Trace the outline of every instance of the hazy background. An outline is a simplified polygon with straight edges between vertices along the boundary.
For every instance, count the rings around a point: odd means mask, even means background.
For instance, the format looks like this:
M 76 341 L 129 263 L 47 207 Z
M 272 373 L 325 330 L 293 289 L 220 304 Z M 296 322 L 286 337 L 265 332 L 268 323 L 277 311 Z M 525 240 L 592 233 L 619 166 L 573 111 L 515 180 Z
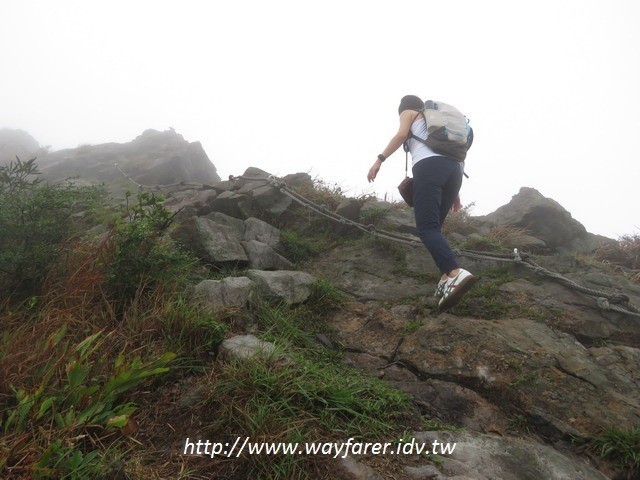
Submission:
M 221 177 L 240 174 L 251 165 L 278 175 L 304 171 L 339 185 L 352 196 L 367 192 L 397 197 L 396 187 L 404 175 L 404 152 L 395 153 L 384 165 L 374 185 L 366 183 L 367 170 L 398 128 L 397 106 L 402 95 L 413 94 L 454 104 L 470 118 L 476 135 L 467 163 L 468 178 L 461 191 L 463 204 L 474 202 L 473 215 L 488 213 L 507 202 L 524 185 L 558 201 L 592 232 L 614 237 L 639 231 L 640 169 L 637 149 L 640 129 L 640 4 L 637 0 L 539 0 L 531 2 L 459 0 L 379 1 L 141 1 L 0 0 L 0 127 L 24 129 L 52 150 L 109 142 L 128 142 L 148 128 L 163 130 L 172 127 L 190 141 L 200 141 Z

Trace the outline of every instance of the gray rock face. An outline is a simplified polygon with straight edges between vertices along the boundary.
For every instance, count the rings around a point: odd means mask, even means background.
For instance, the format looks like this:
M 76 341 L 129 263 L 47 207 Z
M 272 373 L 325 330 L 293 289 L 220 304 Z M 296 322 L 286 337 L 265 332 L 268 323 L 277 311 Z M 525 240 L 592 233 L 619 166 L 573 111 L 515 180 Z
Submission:
M 311 177 L 308 173 L 297 173 L 293 174 L 290 174 L 283 177 L 283 181 L 289 186 L 295 189 L 313 188 L 313 181 Z
M 394 231 L 414 237 L 419 242 L 419 234 L 415 225 L 415 219 L 413 209 L 403 208 L 395 208 L 390 202 L 376 201 L 369 200 L 365 203 L 360 210 L 360 222 L 368 225 L 372 223 L 378 225 L 383 225 L 385 230 Z
M 213 309 L 236 308 L 241 308 L 246 306 L 256 285 L 248 277 L 228 277 L 221 280 L 205 280 L 195 286 L 194 291 L 196 299 L 206 306 Z
M 478 219 L 497 226 L 510 226 L 524 229 L 532 236 L 545 242 L 547 247 L 553 249 L 563 248 L 576 251 L 590 251 L 598 247 L 601 242 L 609 240 L 602 237 L 588 233 L 583 225 L 573 218 L 570 213 L 557 202 L 540 194 L 536 189 L 526 187 L 522 187 L 509 203 L 499 208 L 494 212 Z
M 220 225 L 232 228 L 236 235 L 238 239 L 243 238 L 245 230 L 245 222 L 237 218 L 216 211 L 204 216 L 208 219 L 219 225 Z
M 239 267 L 248 265 L 255 269 L 262 270 L 288 270 L 293 267 L 292 263 L 274 250 L 271 245 L 275 246 L 279 243 L 280 233 L 275 227 L 255 218 L 250 218 L 245 221 L 232 217 L 220 212 L 213 212 L 203 217 L 193 217 L 182 223 L 172 234 L 173 238 L 189 248 L 199 256 L 212 264 L 232 263 Z
M 246 195 L 242 195 L 231 191 L 224 191 L 218 195 L 212 204 L 212 210 L 223 213 L 226 215 L 244 220 L 250 217 L 254 214 L 251 198 Z
M 495 479 L 508 480 L 538 480 L 543 479 L 566 480 L 608 480 L 606 476 L 593 468 L 558 452 L 550 447 L 517 438 L 488 435 L 469 434 L 464 432 L 420 432 L 415 434 L 416 441 L 432 445 L 434 441 L 456 446 L 452 454 L 438 455 L 442 463 L 440 467 L 441 473 L 433 478 L 440 480 L 450 479 L 491 480 Z
M 237 231 L 232 227 L 219 224 L 205 217 L 192 217 L 180 226 L 172 235 L 175 240 L 187 246 L 199 256 L 209 263 L 218 264 L 230 263 L 242 265 L 247 265 L 249 260 L 240 243 L 240 237 Z
M 281 235 L 279 230 L 265 222 L 256 218 L 248 218 L 244 223 L 245 227 L 243 237 L 245 241 L 250 241 L 255 240 L 265 244 L 272 248 L 277 248 L 280 242 Z
M 252 268 L 260 270 L 289 270 L 293 268 L 293 264 L 273 250 L 269 245 L 255 240 L 251 240 L 242 242 L 241 243 L 249 259 Z
M 538 284 L 523 278 L 500 285 L 499 291 L 518 298 L 522 301 L 535 306 L 545 318 L 558 318 L 552 322 L 555 328 L 572 334 L 587 344 L 597 344 L 608 341 L 621 342 L 640 349 L 640 331 L 637 321 L 623 314 L 599 309 L 596 299 L 582 295 L 558 283 L 548 281 Z M 602 282 L 600 275 L 592 274 L 569 273 L 565 275 L 572 280 L 588 288 L 613 293 L 625 293 L 631 296 L 631 304 L 640 305 L 640 287 L 621 277 L 611 284 L 603 286 L 595 282 Z M 552 272 L 561 270 L 551 267 Z M 613 277 L 605 277 L 611 281 Z
M 343 217 L 353 221 L 358 222 L 360 214 L 360 210 L 362 206 L 358 200 L 354 199 L 346 199 L 340 203 L 336 209 L 335 213 Z
M 569 334 L 560 332 L 536 321 L 520 318 L 485 320 L 443 314 L 436 318 L 424 318 L 422 327 L 408 335 L 404 328 L 407 320 L 380 309 L 360 312 L 347 312 L 333 319 L 342 343 L 347 350 L 367 352 L 367 357 L 349 357 L 362 368 L 373 373 L 395 351 L 395 360 L 407 368 L 402 372 L 385 371 L 385 377 L 405 391 L 409 391 L 429 409 L 436 408 L 439 417 L 483 431 L 507 432 L 508 419 L 497 409 L 489 406 L 481 398 L 498 398 L 511 405 L 517 405 L 531 424 L 552 439 L 599 430 L 609 425 L 640 425 L 640 403 L 636 399 L 640 386 L 638 374 L 631 365 L 639 356 L 639 350 L 631 347 L 597 347 L 589 350 Z M 418 382 L 414 375 L 420 378 L 436 379 L 466 386 L 481 397 L 464 391 L 439 388 L 437 395 L 432 385 Z
M 437 270 L 432 259 L 421 245 L 415 248 L 405 248 L 406 263 L 401 265 L 394 258 L 385 244 L 359 245 L 349 245 L 339 246 L 315 262 L 309 272 L 320 277 L 329 279 L 341 288 L 351 293 L 361 300 L 400 301 L 407 298 L 416 299 L 431 293 L 432 287 L 417 282 L 411 275 L 433 275 L 435 280 Z M 401 266 L 407 269 L 406 273 L 399 271 Z
M 255 282 L 260 292 L 267 295 L 275 296 L 290 305 L 304 302 L 309 297 L 311 284 L 315 281 L 314 277 L 307 273 L 296 271 L 271 271 L 249 270 L 246 275 Z
M 114 191 L 119 192 L 127 188 L 135 187 L 121 172 L 118 167 L 134 181 L 140 184 L 152 186 L 188 182 L 201 183 L 216 182 L 220 180 L 215 167 L 210 161 L 199 142 L 189 143 L 180 135 L 171 130 L 161 132 L 154 130 L 148 130 L 130 142 L 121 144 L 115 143 L 82 146 L 75 149 L 68 149 L 50 153 L 38 158 L 38 163 L 45 178 L 51 181 L 59 181 L 69 177 L 78 177 L 78 183 L 93 184 L 104 182 Z

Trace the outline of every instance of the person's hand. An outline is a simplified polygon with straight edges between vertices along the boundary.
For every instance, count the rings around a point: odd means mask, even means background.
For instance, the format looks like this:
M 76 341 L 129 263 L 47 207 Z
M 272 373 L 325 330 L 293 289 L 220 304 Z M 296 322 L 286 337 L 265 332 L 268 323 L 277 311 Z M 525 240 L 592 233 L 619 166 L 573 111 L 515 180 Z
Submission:
M 368 173 L 367 178 L 369 182 L 373 182 L 377 175 L 380 169 L 381 164 L 380 160 L 376 160 L 376 161 L 370 169 Z
M 459 195 L 458 195 L 455 200 L 451 208 L 451 211 L 454 213 L 460 211 L 462 208 L 461 200 Z

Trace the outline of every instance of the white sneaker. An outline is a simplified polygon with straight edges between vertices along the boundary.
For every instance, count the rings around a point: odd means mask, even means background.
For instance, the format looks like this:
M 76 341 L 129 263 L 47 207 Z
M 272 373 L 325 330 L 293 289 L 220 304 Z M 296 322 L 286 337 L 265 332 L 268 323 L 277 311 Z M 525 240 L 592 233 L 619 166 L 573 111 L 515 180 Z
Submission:
M 448 279 L 445 286 L 443 295 L 438 304 L 439 309 L 442 310 L 453 306 L 458 303 L 464 293 L 465 293 L 480 279 L 469 272 L 461 268 L 460 271 L 456 277 Z
M 434 293 L 435 298 L 440 298 L 444 295 L 446 283 L 447 283 L 447 279 L 441 279 L 438 283 L 437 287 Z

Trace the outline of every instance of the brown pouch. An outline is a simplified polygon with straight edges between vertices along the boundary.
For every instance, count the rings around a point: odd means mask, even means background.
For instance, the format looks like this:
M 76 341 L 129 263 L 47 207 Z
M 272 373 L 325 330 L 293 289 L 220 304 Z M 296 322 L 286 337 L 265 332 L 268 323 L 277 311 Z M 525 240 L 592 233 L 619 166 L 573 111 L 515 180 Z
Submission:
M 405 177 L 405 179 L 399 184 L 398 189 L 400 194 L 406 203 L 411 207 L 413 207 L 413 179 L 409 177 Z

